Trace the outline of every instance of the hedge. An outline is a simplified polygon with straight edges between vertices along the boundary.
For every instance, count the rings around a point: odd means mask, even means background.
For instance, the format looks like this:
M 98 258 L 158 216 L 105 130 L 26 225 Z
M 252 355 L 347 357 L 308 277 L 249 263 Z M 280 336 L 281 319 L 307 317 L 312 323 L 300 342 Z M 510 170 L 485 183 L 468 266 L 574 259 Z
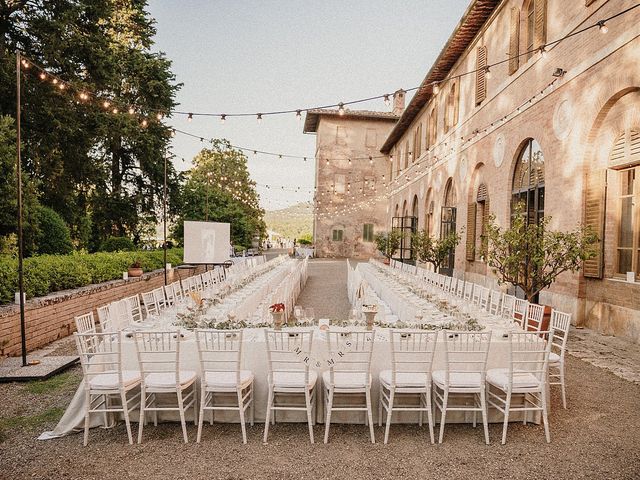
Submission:
M 56 291 L 65 290 L 122 278 L 122 273 L 136 260 L 140 261 L 145 272 L 163 268 L 163 250 L 154 251 L 116 252 L 111 253 L 101 252 L 92 254 L 78 253 L 67 255 L 44 255 L 29 257 L 24 260 L 25 289 L 27 298 L 43 296 Z M 0 257 L 0 304 L 14 303 L 14 294 L 18 289 L 17 266 L 17 259 L 6 255 Z M 183 263 L 183 250 L 178 248 L 167 250 L 167 262 L 173 265 L 179 265 Z

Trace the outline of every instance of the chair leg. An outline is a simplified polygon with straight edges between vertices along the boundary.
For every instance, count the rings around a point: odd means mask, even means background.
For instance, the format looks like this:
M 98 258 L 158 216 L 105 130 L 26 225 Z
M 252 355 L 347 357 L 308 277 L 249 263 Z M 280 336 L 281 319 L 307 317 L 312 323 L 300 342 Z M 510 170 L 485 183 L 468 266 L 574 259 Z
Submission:
M 389 433 L 392 415 L 395 392 L 394 386 L 390 390 L 389 398 L 389 402 L 387 412 L 385 431 L 384 440 L 384 444 L 387 444 L 388 440 Z
M 312 416 L 312 409 L 311 398 L 309 390 L 305 388 L 305 401 L 307 412 L 308 425 L 310 438 L 310 441 L 313 445 L 314 441 L 313 423 Z
M 83 446 L 87 446 L 88 442 L 89 429 L 90 425 L 90 414 L 89 412 L 91 408 L 91 396 L 88 389 L 85 394 L 85 410 L 84 427 L 84 431 Z
M 434 444 L 434 426 L 432 406 L 431 393 L 431 389 L 425 393 L 428 423 L 429 425 L 430 440 L 431 444 Z
M 182 429 L 184 442 L 188 444 L 188 439 L 186 427 L 185 414 L 182 394 L 182 390 L 177 389 L 177 394 L 179 411 Z
M 550 443 L 550 436 L 548 420 L 547 403 L 547 393 L 545 388 L 541 393 L 542 413 L 542 417 L 546 440 L 547 443 Z
M 317 389 L 315 385 L 313 388 L 312 395 L 312 411 L 313 425 L 315 426 L 317 423 L 317 413 L 318 391 L 318 387 Z
M 325 426 L 324 443 L 328 443 L 329 431 L 330 426 L 331 412 L 333 400 L 333 389 L 331 389 L 327 392 L 325 392 L 327 396 L 325 416 L 326 416 L 325 422 Z
M 194 420 L 194 426 L 198 425 L 199 417 L 199 405 L 197 392 L 195 383 L 192 385 L 194 402 L 192 408 L 193 408 Z
M 204 387 L 202 385 L 201 390 L 200 413 L 198 417 L 198 426 L 196 443 L 200 443 L 203 425 L 204 417 L 204 412 L 206 396 L 206 392 Z
M 242 397 L 243 397 L 241 388 L 237 388 L 237 394 L 239 410 L 241 427 L 243 439 L 243 444 L 246 444 L 247 442 L 246 434 L 245 415 L 244 403 Z
M 253 383 L 249 386 L 250 390 L 249 398 L 250 402 L 250 424 L 253 428 L 254 424 L 255 417 L 254 398 L 254 394 Z
M 128 438 L 129 444 L 133 444 L 133 440 L 132 435 L 129 414 L 128 405 L 126 396 L 126 392 L 123 388 L 120 393 L 123 410 L 123 414 L 127 431 Z
M 383 395 L 384 387 L 381 382 L 379 393 L 378 412 L 378 427 L 382 426 L 383 405 Z
M 439 439 L 439 443 L 442 443 L 443 439 L 445 423 L 446 419 L 446 413 L 448 398 L 448 391 L 444 389 L 443 394 L 443 400 L 441 410 L 440 428 Z
M 266 413 L 264 433 L 263 440 L 264 443 L 267 443 L 268 434 L 270 422 L 271 411 L 273 400 L 274 393 L 272 387 L 270 387 L 269 392 L 267 407 Z
M 482 419 L 484 431 L 485 441 L 486 444 L 489 445 L 489 438 L 488 425 L 487 412 L 486 391 L 482 390 L 480 394 L 481 405 L 482 411 Z
M 506 398 L 505 402 L 505 406 L 503 426 L 503 430 L 501 443 L 504 445 L 506 442 L 506 437 L 508 425 L 509 411 L 510 406 L 511 402 L 511 392 L 508 392 Z
M 375 443 L 375 436 L 373 422 L 372 413 L 372 409 L 371 396 L 370 385 L 366 390 L 366 398 L 367 412 L 368 422 L 370 433 L 372 443 Z M 388 411 L 391 412 L 391 409 Z
M 422 427 L 423 423 L 423 410 L 420 410 L 419 413 L 419 427 Z M 420 404 L 420 408 L 423 408 L 423 399 L 422 394 L 420 394 L 419 399 Z
M 562 396 L 563 408 L 565 409 L 567 408 L 566 395 L 565 374 L 564 361 L 561 361 L 559 366 L 560 372 L 560 376 L 561 388 Z
M 138 442 L 139 445 L 142 440 L 143 429 L 144 425 L 145 417 L 146 397 L 146 393 L 144 387 L 141 387 L 140 413 L 139 418 Z

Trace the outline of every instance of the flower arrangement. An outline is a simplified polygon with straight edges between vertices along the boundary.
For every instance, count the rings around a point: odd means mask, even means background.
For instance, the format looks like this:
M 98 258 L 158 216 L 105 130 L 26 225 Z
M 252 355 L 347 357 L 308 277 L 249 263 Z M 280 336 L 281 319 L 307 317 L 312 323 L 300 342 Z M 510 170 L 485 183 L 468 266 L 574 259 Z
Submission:
M 271 305 L 269 308 L 269 312 L 272 313 L 284 312 L 285 308 L 285 307 L 284 303 L 278 303 Z
M 365 313 L 377 313 L 378 309 L 378 305 L 376 304 L 363 304 L 362 307 L 362 311 Z

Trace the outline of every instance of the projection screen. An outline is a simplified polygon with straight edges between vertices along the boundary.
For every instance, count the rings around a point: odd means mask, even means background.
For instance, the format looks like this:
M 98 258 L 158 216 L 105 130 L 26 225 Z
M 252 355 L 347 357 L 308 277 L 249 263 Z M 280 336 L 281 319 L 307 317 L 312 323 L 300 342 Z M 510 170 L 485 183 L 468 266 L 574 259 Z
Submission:
M 195 221 L 184 221 L 184 262 L 192 264 L 205 264 L 222 263 L 230 259 L 230 224 L 226 223 Z

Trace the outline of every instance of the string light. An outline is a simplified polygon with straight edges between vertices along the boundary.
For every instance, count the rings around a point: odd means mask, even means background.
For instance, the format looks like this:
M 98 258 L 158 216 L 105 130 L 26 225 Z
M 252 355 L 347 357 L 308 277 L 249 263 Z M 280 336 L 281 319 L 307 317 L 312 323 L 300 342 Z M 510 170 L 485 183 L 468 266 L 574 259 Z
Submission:
M 220 122 L 221 124 L 225 124 L 226 118 L 226 114 L 221 114 L 220 118 Z
M 161 113 L 157 113 L 156 117 L 158 121 L 161 121 L 163 117 L 163 114 Z
M 193 118 L 193 113 L 189 113 L 187 119 L 188 122 L 192 122 Z
M 488 79 L 492 78 L 491 77 L 491 71 L 489 66 L 487 66 L 485 70 L 485 77 Z
M 338 114 L 340 115 L 344 115 L 345 112 L 344 105 L 342 102 L 338 104 Z
M 262 123 L 262 115 L 263 114 L 259 113 L 257 115 L 257 123 L 260 124 Z
M 110 102 L 105 100 L 103 103 L 103 107 L 106 109 L 108 109 L 110 106 Z
M 142 127 L 147 127 L 148 123 L 147 119 L 143 119 L 141 123 Z
M 302 117 L 301 112 L 302 111 L 298 109 L 296 112 L 296 117 L 298 121 L 301 121 Z
M 433 85 L 433 94 L 436 95 L 439 93 L 440 89 L 438 82 L 434 82 Z
M 128 112 L 130 115 L 134 115 L 135 113 L 135 109 L 133 107 L 129 107 Z
M 609 29 L 604 20 L 602 20 L 597 23 L 599 30 L 602 34 L 604 34 L 608 33 Z
M 384 97 L 384 104 L 388 107 L 389 107 L 391 103 L 390 99 L 390 95 L 389 94 L 385 94 Z
M 546 52 L 546 47 L 547 46 L 543 45 L 539 47 L 539 51 L 540 53 L 542 58 L 545 58 L 546 56 L 547 50 Z
M 41 80 L 45 80 L 46 78 L 46 74 L 45 72 L 41 72 L 39 73 L 39 77 Z

